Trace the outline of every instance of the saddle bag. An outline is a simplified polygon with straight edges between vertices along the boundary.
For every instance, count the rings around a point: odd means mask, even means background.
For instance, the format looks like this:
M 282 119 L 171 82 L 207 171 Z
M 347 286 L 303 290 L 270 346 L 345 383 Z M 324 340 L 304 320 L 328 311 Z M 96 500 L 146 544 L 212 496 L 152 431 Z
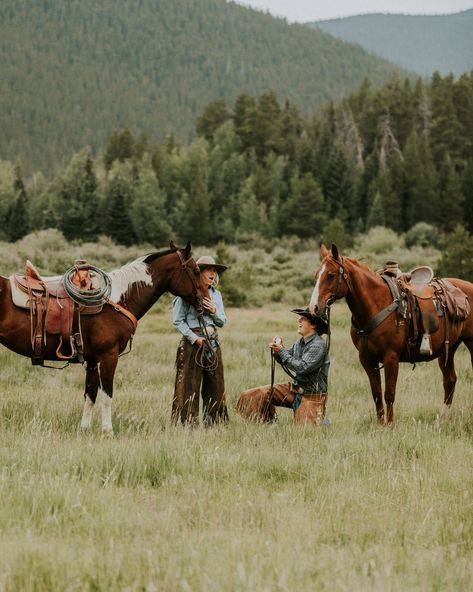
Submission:
M 444 289 L 443 290 L 447 312 L 451 321 L 457 323 L 464 321 L 470 316 L 471 309 L 468 297 L 462 290 L 445 279 L 439 279 L 438 282 Z

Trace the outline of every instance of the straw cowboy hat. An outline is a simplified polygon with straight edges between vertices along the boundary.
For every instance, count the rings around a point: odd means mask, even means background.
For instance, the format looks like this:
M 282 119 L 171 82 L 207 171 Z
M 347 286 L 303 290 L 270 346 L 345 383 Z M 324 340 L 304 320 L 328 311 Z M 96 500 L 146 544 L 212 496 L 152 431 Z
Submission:
M 200 257 L 196 262 L 200 269 L 202 270 L 206 268 L 211 267 L 215 268 L 218 274 L 223 273 L 227 268 L 227 266 L 216 263 L 213 257 L 205 255 Z
M 323 334 L 328 332 L 328 324 L 326 318 L 317 316 L 311 313 L 308 308 L 302 309 L 304 308 L 295 308 L 290 311 L 309 320 L 316 328 L 318 335 Z

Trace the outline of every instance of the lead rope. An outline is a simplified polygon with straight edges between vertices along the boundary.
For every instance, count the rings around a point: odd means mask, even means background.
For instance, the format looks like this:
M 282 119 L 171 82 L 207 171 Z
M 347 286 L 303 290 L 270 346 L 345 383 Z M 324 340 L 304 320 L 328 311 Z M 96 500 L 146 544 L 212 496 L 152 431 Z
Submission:
M 199 301 L 199 306 L 197 310 L 197 314 L 200 328 L 202 332 L 205 341 L 204 345 L 197 350 L 195 356 L 195 361 L 198 366 L 209 371 L 215 371 L 218 366 L 218 358 L 217 353 L 213 348 L 211 337 L 209 335 L 203 317 L 204 315 L 201 303 Z
M 324 359 L 318 371 L 315 383 L 313 385 L 315 391 L 318 387 L 318 382 L 319 376 L 326 363 L 328 356 L 330 347 L 331 339 L 330 316 L 330 306 L 327 309 L 327 338 Z M 275 371 L 276 363 L 276 355 L 271 349 L 271 380 L 268 400 L 264 408 L 265 412 L 268 412 L 273 400 L 274 392 Z M 285 364 L 281 362 L 280 364 L 285 373 L 293 380 L 297 377 L 293 374 Z

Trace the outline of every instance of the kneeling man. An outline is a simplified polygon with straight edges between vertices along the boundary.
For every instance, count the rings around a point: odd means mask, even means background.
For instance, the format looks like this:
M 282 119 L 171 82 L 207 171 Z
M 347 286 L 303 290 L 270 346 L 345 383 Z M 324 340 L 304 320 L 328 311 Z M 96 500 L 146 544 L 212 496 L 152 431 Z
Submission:
M 310 421 L 317 424 L 322 422 L 324 417 L 328 386 L 328 372 L 330 363 L 328 358 L 326 341 L 320 336 L 328 330 L 326 321 L 310 313 L 309 309 L 294 309 L 290 312 L 298 313 L 298 333 L 300 337 L 291 347 L 285 348 L 281 338 L 275 337 L 270 346 L 275 355 L 276 361 L 294 378 L 294 382 L 275 384 L 271 394 L 271 384 L 247 390 L 240 394 L 236 406 L 237 410 L 243 417 L 268 422 L 275 420 L 275 405 L 294 409 L 296 421 Z M 315 415 L 308 409 L 315 406 L 317 410 Z

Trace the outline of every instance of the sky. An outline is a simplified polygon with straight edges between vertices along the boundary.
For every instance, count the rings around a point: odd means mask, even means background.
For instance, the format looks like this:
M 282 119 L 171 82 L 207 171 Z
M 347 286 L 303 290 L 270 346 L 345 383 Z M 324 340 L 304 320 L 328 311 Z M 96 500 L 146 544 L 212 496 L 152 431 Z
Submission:
M 370 13 L 415 14 L 450 14 L 473 8 L 473 0 L 328 0 L 281 0 L 235 0 L 239 3 L 269 12 L 275 16 L 284 16 L 291 22 L 304 22 Z

